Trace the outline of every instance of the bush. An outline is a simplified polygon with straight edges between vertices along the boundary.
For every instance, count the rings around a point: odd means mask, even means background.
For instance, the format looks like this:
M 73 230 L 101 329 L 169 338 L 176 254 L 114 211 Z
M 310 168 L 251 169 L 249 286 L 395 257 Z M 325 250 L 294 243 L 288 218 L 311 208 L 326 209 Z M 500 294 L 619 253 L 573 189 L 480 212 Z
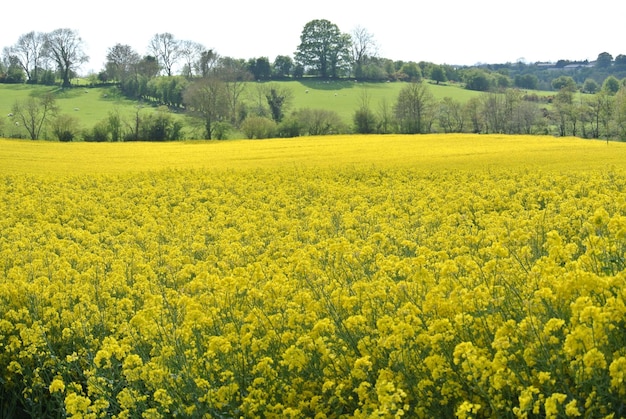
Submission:
M 139 131 L 139 138 L 144 140 L 153 141 L 170 141 L 182 139 L 182 130 L 183 126 L 180 121 L 176 121 L 168 111 L 166 107 L 160 107 L 158 111 L 154 114 L 149 115 L 141 120 Z
M 55 118 L 52 122 L 51 126 L 53 134 L 59 141 L 64 142 L 68 142 L 72 141 L 78 137 L 79 130 L 79 122 L 77 118 L 71 115 L 66 114 L 62 114 Z
M 367 107 L 362 107 L 355 112 L 353 118 L 354 125 L 354 129 L 355 133 L 362 134 L 370 134 L 375 132 L 377 125 L 377 119 L 373 112 Z
M 251 116 L 246 118 L 242 124 L 241 129 L 246 137 L 250 139 L 259 139 L 275 137 L 277 133 L 277 124 L 272 120 L 268 118 L 259 116 Z
M 277 136 L 283 138 L 290 138 L 297 137 L 303 135 L 303 131 L 304 129 L 302 123 L 296 118 L 292 115 L 291 117 L 285 119 L 278 125 L 277 130 Z
M 323 135 L 340 134 L 346 132 L 347 130 L 340 117 L 336 112 L 322 109 L 313 109 L 305 108 L 297 111 L 292 114 L 292 118 L 298 120 L 300 127 L 300 135 Z
M 99 121 L 93 128 L 89 130 L 85 130 L 83 134 L 84 140 L 88 142 L 105 142 L 110 140 L 108 127 L 106 121 Z
M 232 125 L 227 122 L 218 122 L 213 124 L 212 129 L 212 138 L 219 140 L 224 140 L 228 138 L 228 134 L 232 131 Z
M 490 75 L 486 71 L 479 69 L 471 69 L 465 73 L 463 78 L 466 86 L 466 89 L 470 90 L 481 91 L 489 91 L 492 85 L 492 81 Z

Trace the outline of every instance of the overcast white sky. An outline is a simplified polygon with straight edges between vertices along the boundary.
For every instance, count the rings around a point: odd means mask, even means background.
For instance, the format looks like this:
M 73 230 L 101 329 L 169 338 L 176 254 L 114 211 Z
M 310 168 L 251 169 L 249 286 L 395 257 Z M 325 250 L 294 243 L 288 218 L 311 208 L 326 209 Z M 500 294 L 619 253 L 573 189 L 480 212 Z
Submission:
M 369 1 L 318 0 L 307 2 L 280 0 L 229 0 L 200 2 L 109 0 L 99 2 L 34 0 L 29 2 L 10 1 L 2 6 L 2 24 L 0 28 L 0 48 L 14 44 L 20 35 L 31 31 L 48 32 L 58 28 L 69 28 L 77 31 L 85 43 L 85 51 L 92 59 L 81 69 L 98 71 L 103 68 L 107 49 L 118 43 L 131 45 L 139 54 L 146 54 L 150 39 L 157 33 L 171 32 L 178 40 L 191 40 L 213 49 L 220 55 L 237 58 L 268 57 L 271 62 L 278 55 L 292 55 L 297 48 L 304 25 L 313 19 L 326 19 L 337 25 L 342 32 L 350 33 L 357 25 L 367 29 L 374 37 L 379 47 L 379 56 L 396 60 L 457 64 L 494 63 L 514 62 L 524 58 L 527 62 L 594 59 L 603 51 L 613 55 L 626 54 L 626 38 L 624 22 L 626 3 L 622 0 L 596 0 L 592 2 L 577 2 L 550 0 L 501 1 L 494 0 L 400 1 Z

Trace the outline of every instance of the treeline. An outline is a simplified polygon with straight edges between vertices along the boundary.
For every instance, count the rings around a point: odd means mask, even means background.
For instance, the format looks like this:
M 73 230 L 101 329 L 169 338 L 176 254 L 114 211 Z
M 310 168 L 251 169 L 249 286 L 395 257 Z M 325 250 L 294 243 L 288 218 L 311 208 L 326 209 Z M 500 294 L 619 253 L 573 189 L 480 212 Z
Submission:
M 118 44 L 108 48 L 104 68 L 96 74 L 88 75 L 93 84 L 122 83 L 124 91 L 132 97 L 150 95 L 147 84 L 150 79 L 159 75 L 171 76 L 178 75 L 188 78 L 206 76 L 208 71 L 221 60 L 235 62 L 249 73 L 251 79 L 260 81 L 297 79 L 308 76 L 339 79 L 348 78 L 363 81 L 417 81 L 428 78 L 439 83 L 449 81 L 461 83 L 468 89 L 484 91 L 514 87 L 525 89 L 553 90 L 552 81 L 561 76 L 571 76 L 581 88 L 585 84 L 601 86 L 607 77 L 612 76 L 621 79 L 626 78 L 626 55 L 620 54 L 615 57 L 606 52 L 600 53 L 595 61 L 574 61 L 561 59 L 555 63 L 532 63 L 478 64 L 474 66 L 460 66 L 389 59 L 377 56 L 377 44 L 373 34 L 358 26 L 349 33 L 344 33 L 332 22 L 322 19 L 308 22 L 304 27 L 294 55 L 277 55 L 272 61 L 266 56 L 243 59 L 225 57 L 195 41 L 178 39 L 172 33 L 157 33 L 150 40 L 145 53 L 141 54 L 128 45 Z M 60 81 L 62 86 L 69 87 L 72 78 L 76 77 L 81 65 L 89 60 L 83 50 L 84 44 L 77 31 L 65 28 L 46 33 L 32 31 L 21 35 L 15 44 L 4 49 L 0 59 L 0 82 L 50 84 Z M 130 71 L 141 77 L 124 78 Z
M 191 118 L 178 118 L 169 106 L 158 106 L 155 112 L 139 105 L 131 116 L 113 111 L 92 127 L 82 129 L 76 116 L 59 113 L 53 96 L 33 97 L 15 103 L 9 124 L 0 123 L 0 136 L 56 139 L 62 141 L 168 141 L 189 138 L 226 139 L 236 130 L 235 136 L 253 139 L 353 133 L 360 134 L 485 133 L 552 135 L 626 141 L 626 86 L 620 83 L 615 91 L 608 82 L 596 93 L 584 94 L 576 90 L 574 81 L 567 82 L 555 95 L 545 96 L 514 88 L 485 92 L 464 102 L 448 97 L 436 100 L 431 91 L 431 81 L 407 82 L 394 100 L 373 103 L 366 87 L 362 90 L 359 104 L 348 123 L 334 111 L 325 109 L 292 109 L 293 92 L 285 83 L 258 83 L 225 77 L 217 71 L 209 76 L 191 81 L 178 76 L 156 78 L 148 85 L 156 90 L 152 93 L 158 102 L 170 96 L 160 90 L 175 86 L 175 91 L 181 91 L 181 106 Z
M 372 107 L 366 97 L 354 115 L 354 131 L 361 133 L 404 133 L 408 134 L 442 132 L 447 133 L 487 133 L 551 135 L 626 140 L 626 87 L 623 83 L 615 90 L 608 89 L 607 84 L 595 94 L 582 94 L 570 86 L 566 86 L 553 96 L 541 96 L 511 87 L 500 91 L 486 92 L 463 103 L 448 97 L 437 101 L 430 92 L 427 83 L 416 83 L 405 86 L 392 108 L 384 105 Z
M 279 56 L 271 63 L 267 57 L 243 59 L 222 56 L 195 42 L 177 39 L 170 33 L 158 33 L 151 39 L 147 54 L 142 55 L 127 45 L 117 44 L 108 49 L 105 69 L 90 77 L 92 84 L 111 84 L 121 96 L 159 107 L 157 112 L 145 112 L 139 106 L 132 118 L 110 115 L 93 127 L 81 129 L 75 116 L 60 115 L 52 98 L 31 98 L 14 103 L 11 124 L 0 124 L 0 135 L 35 139 L 52 137 L 64 141 L 83 139 L 87 141 L 174 140 L 186 138 L 226 139 L 234 130 L 249 138 L 287 137 L 341 133 L 395 133 L 455 132 L 574 135 L 592 138 L 626 139 L 623 127 L 623 77 L 620 82 L 619 73 L 626 70 L 626 56 L 601 53 L 594 63 L 559 62 L 554 65 L 528 65 L 521 63 L 494 66 L 458 67 L 430 63 L 393 61 L 376 56 L 372 34 L 359 27 L 351 34 L 344 34 L 328 20 L 314 20 L 305 25 L 295 56 Z M 22 35 L 14 46 L 5 48 L 0 71 L 6 81 L 50 84 L 60 78 L 62 86 L 69 87 L 81 63 L 86 61 L 81 38 L 72 29 L 58 29 L 49 33 L 32 32 Z M 342 120 L 335 112 L 322 109 L 291 109 L 293 93 L 282 85 L 271 81 L 312 77 L 407 82 L 394 103 L 371 104 L 365 91 L 350 124 Z M 432 98 L 426 79 L 435 83 L 456 82 L 469 89 L 486 92 L 481 97 L 462 104 L 448 97 L 438 101 Z M 558 93 L 545 100 L 529 91 L 546 87 L 545 73 L 551 75 L 550 88 Z M 190 117 L 184 125 L 171 111 L 183 112 Z

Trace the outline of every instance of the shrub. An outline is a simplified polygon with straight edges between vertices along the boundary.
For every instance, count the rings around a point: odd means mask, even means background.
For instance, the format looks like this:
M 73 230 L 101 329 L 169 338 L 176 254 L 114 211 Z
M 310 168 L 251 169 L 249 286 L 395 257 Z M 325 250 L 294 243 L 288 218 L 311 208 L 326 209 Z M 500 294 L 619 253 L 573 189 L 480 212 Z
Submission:
M 182 130 L 183 126 L 180 121 L 176 121 L 168 111 L 166 107 L 160 107 L 157 112 L 142 119 L 139 128 L 139 138 L 144 140 L 153 141 L 169 141 L 182 139 Z
M 64 142 L 68 142 L 73 141 L 77 137 L 80 130 L 79 127 L 79 122 L 77 118 L 71 115 L 65 114 L 61 114 L 54 119 L 51 124 L 52 131 L 54 136 L 60 141 Z
M 110 140 L 108 127 L 106 121 L 100 121 L 93 127 L 89 130 L 85 130 L 83 134 L 84 140 L 88 142 L 105 142 Z
M 259 116 L 251 116 L 246 118 L 242 124 L 241 129 L 247 138 L 252 139 L 259 139 L 275 137 L 277 132 L 277 124 L 272 120 L 268 118 Z
M 297 118 L 292 115 L 288 118 L 286 118 L 278 125 L 277 130 L 277 136 L 283 138 L 288 138 L 297 137 L 303 135 L 303 131 L 304 129 L 302 124 Z
M 228 134 L 232 131 L 232 125 L 227 122 L 218 122 L 213 124 L 212 131 L 212 138 L 219 140 L 224 140 L 228 138 Z
M 377 119 L 373 112 L 367 107 L 362 107 L 355 112 L 353 117 L 354 127 L 355 132 L 361 134 L 370 134 L 376 132 L 377 123 Z
M 300 122 L 300 135 L 323 135 L 338 134 L 346 132 L 347 130 L 340 117 L 336 112 L 322 109 L 313 109 L 305 108 L 297 111 L 291 116 Z

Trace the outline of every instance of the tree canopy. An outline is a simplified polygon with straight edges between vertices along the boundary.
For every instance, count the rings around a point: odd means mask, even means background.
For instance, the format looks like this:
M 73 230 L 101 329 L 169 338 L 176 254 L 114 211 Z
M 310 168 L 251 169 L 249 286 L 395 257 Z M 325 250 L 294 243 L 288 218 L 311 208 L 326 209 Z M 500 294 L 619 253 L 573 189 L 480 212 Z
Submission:
M 346 68 L 350 67 L 350 48 L 352 44 L 350 35 L 342 33 L 339 29 L 337 25 L 325 19 L 309 21 L 303 29 L 301 36 L 301 42 L 295 54 L 295 61 L 306 69 L 314 71 L 323 78 L 335 78 L 340 76 Z

